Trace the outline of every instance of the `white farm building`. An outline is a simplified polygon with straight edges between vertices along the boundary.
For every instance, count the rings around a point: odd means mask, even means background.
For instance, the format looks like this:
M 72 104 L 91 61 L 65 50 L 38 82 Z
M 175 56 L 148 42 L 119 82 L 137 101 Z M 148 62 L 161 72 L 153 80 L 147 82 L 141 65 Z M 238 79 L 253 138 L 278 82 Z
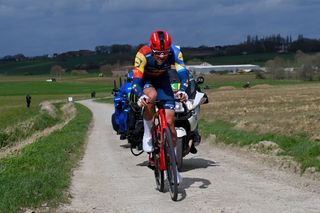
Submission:
M 212 65 L 208 63 L 205 62 L 199 65 L 193 65 L 187 66 L 190 72 L 207 74 L 211 73 L 228 72 L 232 73 L 247 72 L 251 72 L 257 70 L 261 70 L 261 67 L 257 65 L 248 64 L 234 65 Z

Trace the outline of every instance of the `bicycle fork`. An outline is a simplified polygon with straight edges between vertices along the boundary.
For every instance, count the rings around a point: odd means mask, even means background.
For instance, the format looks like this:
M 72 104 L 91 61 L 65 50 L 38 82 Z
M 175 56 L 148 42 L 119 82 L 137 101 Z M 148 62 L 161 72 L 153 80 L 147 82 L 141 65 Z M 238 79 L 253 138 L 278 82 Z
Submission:
M 164 150 L 161 146 L 159 155 L 160 157 L 160 170 L 162 171 L 166 170 L 166 166 L 165 159 L 164 154 L 165 156 Z

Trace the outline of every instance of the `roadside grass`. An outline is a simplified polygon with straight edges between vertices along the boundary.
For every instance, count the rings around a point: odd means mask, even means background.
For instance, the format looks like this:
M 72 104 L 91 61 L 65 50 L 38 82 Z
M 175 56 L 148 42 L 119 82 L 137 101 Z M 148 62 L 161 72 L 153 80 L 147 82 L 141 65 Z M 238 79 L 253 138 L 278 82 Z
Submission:
M 83 156 L 85 139 L 88 126 L 92 118 L 91 112 L 85 107 L 79 104 L 76 104 L 77 113 L 75 118 L 62 129 L 55 132 L 46 137 L 41 138 L 32 144 L 25 147 L 20 154 L 6 158 L 0 160 L 0 212 L 17 212 L 22 211 L 27 208 L 37 208 L 43 205 L 52 207 L 56 207 L 61 202 L 66 202 L 68 197 L 66 193 L 71 181 L 71 171 L 76 165 L 79 159 Z
M 30 108 L 26 108 L 25 97 L 17 96 L 2 96 L 0 100 L 0 141 L 0 148 L 13 145 L 20 140 L 22 140 L 31 135 L 35 132 L 52 126 L 63 120 L 62 119 L 62 112 L 60 108 L 64 102 L 61 99 L 61 96 L 33 96 Z M 54 103 L 53 105 L 57 116 L 55 117 L 50 116 L 47 112 L 40 110 L 40 103 L 49 99 L 53 100 L 61 100 L 60 103 Z
M 281 155 L 293 157 L 295 161 L 297 161 L 300 165 L 303 173 L 307 167 L 315 167 L 317 171 L 320 171 L 320 144 L 311 141 L 299 135 L 289 136 L 277 134 L 272 133 L 260 134 L 254 132 L 250 132 L 233 128 L 233 125 L 228 122 L 219 120 L 208 122 L 202 119 L 199 124 L 200 130 L 204 137 L 207 137 L 211 134 L 216 134 L 218 141 L 227 144 L 236 144 L 240 146 L 255 144 L 261 141 L 271 141 L 279 145 L 282 150 Z
M 15 123 L 15 125 L 10 127 L 7 127 L 6 130 L 0 129 L 0 148 L 5 147 L 9 147 L 13 145 L 17 142 L 31 135 L 35 132 L 42 130 L 43 130 L 48 127 L 50 127 L 62 120 L 61 115 L 59 117 L 55 118 L 51 116 L 46 112 L 42 111 L 30 119 L 22 123 Z

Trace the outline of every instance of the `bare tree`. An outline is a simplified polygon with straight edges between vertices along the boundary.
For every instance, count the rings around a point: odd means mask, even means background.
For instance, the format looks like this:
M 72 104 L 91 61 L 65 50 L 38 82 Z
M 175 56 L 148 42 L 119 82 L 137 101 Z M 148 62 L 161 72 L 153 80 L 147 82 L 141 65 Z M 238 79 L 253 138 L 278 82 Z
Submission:
M 278 57 L 276 57 L 276 58 L 272 60 L 268 60 L 265 65 L 267 71 L 271 74 L 273 80 L 274 79 L 284 79 L 286 76 L 285 69 L 284 71 L 285 66 L 285 62 L 282 58 Z
M 102 73 L 106 76 L 111 76 L 112 74 L 112 70 L 114 67 L 113 65 L 108 64 L 100 66 L 100 69 L 99 69 L 101 73 Z
M 62 75 L 64 75 L 65 71 L 65 69 L 64 69 L 59 65 L 55 65 L 51 67 L 50 74 L 54 76 L 59 77 L 61 80 Z
M 296 60 L 299 67 L 298 71 L 298 75 L 300 79 L 305 80 L 312 81 L 317 79 L 320 80 L 320 54 L 309 55 L 302 52 L 303 51 L 298 50 L 296 53 Z

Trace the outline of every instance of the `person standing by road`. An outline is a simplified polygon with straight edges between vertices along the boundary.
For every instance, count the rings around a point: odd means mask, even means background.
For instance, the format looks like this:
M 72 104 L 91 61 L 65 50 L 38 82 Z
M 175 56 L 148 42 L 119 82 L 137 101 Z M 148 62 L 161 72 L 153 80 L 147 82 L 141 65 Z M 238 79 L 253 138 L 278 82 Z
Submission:
M 26 96 L 26 102 L 27 108 L 30 108 L 31 101 L 31 97 L 28 93 Z

